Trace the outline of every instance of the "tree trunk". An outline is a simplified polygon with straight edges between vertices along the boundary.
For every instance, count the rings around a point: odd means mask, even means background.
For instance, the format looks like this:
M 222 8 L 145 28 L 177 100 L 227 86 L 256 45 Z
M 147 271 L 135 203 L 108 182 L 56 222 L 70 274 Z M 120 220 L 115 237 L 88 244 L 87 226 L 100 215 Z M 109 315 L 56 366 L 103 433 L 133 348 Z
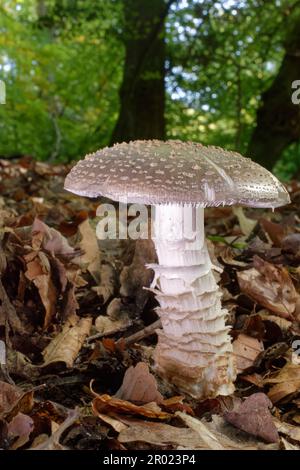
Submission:
M 124 4 L 125 24 L 125 44 L 126 52 L 123 81 L 120 91 L 120 110 L 117 122 L 111 138 L 111 143 L 141 139 L 149 139 L 154 138 L 165 139 L 165 120 L 164 116 L 165 104 L 165 54 L 164 21 L 172 1 L 167 3 L 163 0 L 123 0 Z
M 281 66 L 277 75 L 270 88 L 263 93 L 262 98 L 262 104 L 257 113 L 257 123 L 253 133 L 248 147 L 247 154 L 252 158 L 270 170 L 287 147 L 300 139 L 300 106 L 292 103 L 292 95 L 295 90 L 292 89 L 292 83 L 296 80 L 300 80 L 300 21 L 298 20 L 291 31 L 285 44 L 285 54 Z

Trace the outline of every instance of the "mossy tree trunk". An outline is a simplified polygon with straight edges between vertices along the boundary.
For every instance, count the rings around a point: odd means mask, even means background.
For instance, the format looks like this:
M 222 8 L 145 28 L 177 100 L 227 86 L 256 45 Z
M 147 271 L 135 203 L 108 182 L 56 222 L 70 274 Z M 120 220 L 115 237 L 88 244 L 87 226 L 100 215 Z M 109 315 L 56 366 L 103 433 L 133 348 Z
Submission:
M 300 79 L 300 17 L 289 32 L 285 45 L 285 54 L 277 75 L 270 87 L 262 94 L 262 103 L 257 113 L 257 122 L 248 147 L 247 154 L 249 156 L 267 168 L 272 169 L 284 150 L 292 143 L 299 141 L 300 137 L 300 106 L 292 103 L 292 95 L 295 91 L 292 87 L 293 82 Z
M 165 48 L 164 27 L 165 19 L 172 1 L 167 2 L 163 0 L 123 0 L 124 4 L 125 29 L 124 33 L 126 54 L 125 59 L 123 80 L 120 91 L 120 107 L 119 116 L 111 138 L 111 143 L 140 139 L 148 139 L 155 138 L 164 139 L 165 135 Z

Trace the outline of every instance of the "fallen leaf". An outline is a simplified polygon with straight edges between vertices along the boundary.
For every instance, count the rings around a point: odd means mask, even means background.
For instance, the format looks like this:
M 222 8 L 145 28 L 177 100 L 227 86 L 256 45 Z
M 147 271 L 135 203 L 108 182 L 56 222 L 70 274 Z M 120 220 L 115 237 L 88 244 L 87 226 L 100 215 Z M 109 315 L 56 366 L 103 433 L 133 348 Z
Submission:
M 289 363 L 287 363 L 282 369 L 271 377 L 265 379 L 264 382 L 266 384 L 274 384 L 268 393 L 268 396 L 273 403 L 276 403 L 288 396 L 294 393 L 299 392 L 300 386 L 300 365 Z
M 99 412 L 104 414 L 115 413 L 121 413 L 137 415 L 144 416 L 150 418 L 166 419 L 171 416 L 169 413 L 163 412 L 159 406 L 154 402 L 139 406 L 124 400 L 119 399 L 106 394 L 102 395 L 96 395 L 92 403 L 92 410 L 96 416 Z
M 259 388 L 263 388 L 264 384 L 264 380 L 262 376 L 260 374 L 254 373 L 252 374 L 244 375 L 240 376 L 240 379 L 255 385 Z
M 59 232 L 53 228 L 48 226 L 36 217 L 32 226 L 32 234 L 39 233 L 43 234 L 42 244 L 43 248 L 47 251 L 53 255 L 59 255 L 68 257 L 68 258 L 77 256 L 78 254 L 74 248 L 70 246 L 66 238 Z
M 176 412 L 176 415 L 180 417 L 184 423 L 188 425 L 193 431 L 195 431 L 207 446 L 209 449 L 216 450 L 224 450 L 225 448 L 223 444 L 219 441 L 218 437 L 211 432 L 203 422 L 182 412 Z
M 191 450 L 205 448 L 205 444 L 199 437 L 197 432 L 189 428 L 183 428 L 172 426 L 167 424 L 154 422 L 133 420 L 128 420 L 126 428 L 121 431 L 118 437 L 119 442 L 123 443 L 138 442 L 144 442 L 158 447 L 171 445 L 176 448 L 179 446 L 184 446 Z
M 272 418 L 269 408 L 272 407 L 272 403 L 266 395 L 262 393 L 256 393 L 246 398 L 242 404 L 238 406 L 235 410 L 226 412 L 223 415 L 226 420 L 238 428 L 252 435 L 260 437 L 267 442 L 272 443 L 278 442 L 279 436 Z
M 300 414 L 297 414 L 292 417 L 294 418 L 292 418 L 295 423 L 300 424 Z
M 281 440 L 283 444 L 284 448 L 284 450 L 300 450 L 300 447 L 296 445 L 294 445 L 292 444 L 282 437 Z
M 91 318 L 81 318 L 73 327 L 69 323 L 65 324 L 61 332 L 55 336 L 43 352 L 43 356 L 44 360 L 43 367 L 47 366 L 51 364 L 60 362 L 65 363 L 67 367 L 71 368 L 84 342 L 90 331 L 92 320 Z
M 282 267 L 276 266 L 256 256 L 253 257 L 254 268 L 238 272 L 237 276 L 240 288 L 243 292 L 260 304 L 278 315 L 284 318 L 292 320 L 294 319 L 293 315 L 299 295 L 295 288 L 287 270 Z
M 274 422 L 278 432 L 290 438 L 294 441 L 296 441 L 300 444 L 300 427 L 292 425 L 274 418 Z
M 31 417 L 22 413 L 18 413 L 12 420 L 8 425 L 8 434 L 10 438 L 17 438 L 13 443 L 10 448 L 15 450 L 21 447 L 27 443 L 29 439 L 31 433 L 34 427 L 34 423 Z
M 39 371 L 38 367 L 31 363 L 31 361 L 23 354 L 21 352 L 11 348 L 7 347 L 6 350 L 6 365 L 11 374 L 14 374 L 27 379 L 29 378 L 31 379 L 39 375 Z
M 11 409 L 14 404 L 19 400 L 23 393 L 19 388 L 8 383 L 0 381 L 0 414 Z
M 46 257 L 41 258 L 42 253 L 40 253 L 40 256 L 35 256 L 35 258 L 27 263 L 27 269 L 25 272 L 25 276 L 31 281 L 32 281 L 38 290 L 40 297 L 45 309 L 44 328 L 46 328 L 50 325 L 52 320 L 55 315 L 56 311 L 57 291 L 52 281 L 51 276 L 51 270 L 50 265 Z
M 64 293 L 63 300 L 63 304 L 62 308 L 61 317 L 63 322 L 69 321 L 71 324 L 75 324 L 78 319 L 78 317 L 76 313 L 79 308 L 79 305 L 77 301 L 75 293 L 76 289 L 76 287 L 69 282 L 68 282 Z
M 163 400 L 162 404 L 164 408 L 165 409 L 169 412 L 181 411 L 191 415 L 195 414 L 192 408 L 188 405 L 184 403 L 183 404 L 184 397 L 182 396 L 176 396 Z
M 228 423 L 221 417 L 217 415 L 212 415 L 211 421 L 207 422 L 187 415 L 185 413 L 177 412 L 176 415 L 179 416 L 190 429 L 190 431 L 195 431 L 198 435 L 203 448 L 207 449 L 226 450 L 242 450 L 267 449 L 277 447 L 277 444 L 265 444 L 261 443 L 254 438 L 248 436 L 246 437 L 239 431 Z
M 103 263 L 101 266 L 100 282 L 98 286 L 92 286 L 92 290 L 96 292 L 98 296 L 102 299 L 103 303 L 106 303 L 113 295 L 116 289 L 116 274 L 114 268 L 108 263 Z
M 272 222 L 267 219 L 263 218 L 260 218 L 259 222 L 262 227 L 269 236 L 271 240 L 276 247 L 280 247 L 282 242 L 282 241 L 287 234 L 290 228 L 286 225 L 276 223 Z
M 289 320 L 270 314 L 267 310 L 263 309 L 258 312 L 258 315 L 263 319 L 261 320 L 266 320 L 271 321 L 275 323 L 279 326 L 281 330 L 285 332 L 289 330 L 291 328 L 292 324 L 293 323 Z
M 2 283 L 0 277 L 0 326 L 9 325 L 13 332 L 17 332 L 20 334 L 24 334 L 27 332 L 23 326 L 17 313 L 13 303 L 11 302 L 9 297 Z
M 33 445 L 30 450 L 67 450 L 67 448 L 61 445 L 59 441 L 62 435 L 68 428 L 72 426 L 79 417 L 79 413 L 77 409 L 71 410 L 65 420 L 52 435 L 42 442 L 37 445 Z
M 104 336 L 106 335 L 110 335 L 114 333 L 119 332 L 129 327 L 132 322 L 130 320 L 127 314 L 124 314 L 118 319 L 111 318 L 107 316 L 101 315 L 96 318 L 95 323 L 95 327 L 98 333 Z
M 149 297 L 149 292 L 143 287 L 149 287 L 153 278 L 153 274 L 152 270 L 147 269 L 146 265 L 153 263 L 157 261 L 157 257 L 154 245 L 152 240 L 148 240 L 138 239 L 135 244 L 135 250 L 132 262 L 129 266 L 124 267 L 120 275 L 120 294 L 124 297 L 134 298 L 136 306 L 139 310 L 143 309 Z
M 91 227 L 89 219 L 85 219 L 78 227 L 78 231 L 82 240 L 78 243 L 82 252 L 82 253 L 78 259 L 82 264 L 87 266 L 87 269 L 93 277 L 96 282 L 99 282 L 100 277 L 100 273 L 101 261 L 97 238 L 96 234 L 96 230 Z
M 235 359 L 237 368 L 237 372 L 240 373 L 247 369 L 253 365 L 257 357 L 264 349 L 263 343 L 257 339 L 244 334 L 239 334 L 239 336 L 234 340 L 233 345 L 233 352 Z
M 220 441 L 236 450 L 246 450 L 250 449 L 263 450 L 279 450 L 279 442 L 273 443 L 267 443 L 255 436 L 249 434 L 237 428 L 229 423 L 222 417 L 218 415 L 213 415 L 211 421 L 206 423 L 207 427 L 215 434 L 219 437 Z
M 133 402 L 140 404 L 145 404 L 151 402 L 155 402 L 159 404 L 163 403 L 163 397 L 157 389 L 157 383 L 155 377 L 149 372 L 149 368 L 147 364 L 143 362 L 139 362 L 135 367 L 131 366 L 125 373 L 122 385 L 115 395 L 116 398 Z
M 240 226 L 240 228 L 244 235 L 247 237 L 251 234 L 254 228 L 257 224 L 257 221 L 249 218 L 245 216 L 244 211 L 242 207 L 238 206 L 239 207 L 233 207 L 232 209 L 234 214 L 237 218 Z
M 233 249 L 229 246 L 225 246 L 221 245 L 218 248 L 218 254 L 217 252 L 218 257 L 222 262 L 222 264 L 231 266 L 246 267 L 248 263 L 241 261 L 237 260 L 233 257 L 235 256 Z
M 128 428 L 128 426 L 117 419 L 111 416 L 98 412 L 97 409 L 93 409 L 95 415 L 98 417 L 107 424 L 112 427 L 115 431 L 119 433 L 124 430 Z
M 300 233 L 294 233 L 285 237 L 282 241 L 282 251 L 292 257 L 294 261 L 299 262 L 300 258 Z

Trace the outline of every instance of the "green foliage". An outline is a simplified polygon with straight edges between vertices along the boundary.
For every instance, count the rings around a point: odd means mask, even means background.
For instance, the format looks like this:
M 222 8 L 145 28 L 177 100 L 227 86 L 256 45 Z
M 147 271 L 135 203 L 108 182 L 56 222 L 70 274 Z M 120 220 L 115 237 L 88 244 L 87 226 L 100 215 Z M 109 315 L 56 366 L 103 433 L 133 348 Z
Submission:
M 102 1 L 99 18 L 95 13 L 95 2 L 43 2 L 6 0 L 0 11 L 0 26 L 2 33 L 0 39 L 1 50 L 0 59 L 1 68 L 0 77 L 6 84 L 7 96 L 6 105 L 0 107 L 0 155 L 30 154 L 42 159 L 57 159 L 66 160 L 80 156 L 86 152 L 106 144 L 118 113 L 118 91 L 122 75 L 123 50 L 112 31 L 118 21 L 119 11 L 118 4 L 112 5 L 110 1 Z M 57 4 L 76 5 L 76 11 L 59 8 Z M 45 9 L 45 15 L 38 9 L 43 5 Z M 91 9 L 86 8 L 88 3 Z
M 181 103 L 181 114 L 185 122 L 184 130 L 188 129 L 185 137 L 206 142 L 227 146 L 245 152 L 255 120 L 261 92 L 266 89 L 278 69 L 282 56 L 282 43 L 284 30 L 280 26 L 283 19 L 282 2 L 263 2 L 255 0 L 246 1 L 213 1 L 190 3 L 178 13 L 174 11 L 168 29 L 168 43 L 172 60 L 170 67 L 173 73 L 170 96 L 174 99 L 168 103 L 170 111 L 169 132 L 176 135 L 180 134 L 180 120 L 174 111 L 176 101 Z M 186 90 L 190 91 L 186 97 Z
M 284 181 L 288 181 L 291 177 L 300 177 L 300 143 L 297 143 L 290 146 L 283 154 L 279 162 L 275 165 L 274 172 L 278 177 Z
M 0 78 L 6 82 L 7 104 L 0 107 L 0 155 L 31 154 L 38 158 L 66 161 L 108 144 L 119 110 L 119 90 L 122 78 L 124 61 L 122 0 L 3 0 L 0 9 Z M 271 2 L 260 0 L 181 0 L 173 3 L 166 22 L 167 62 L 166 92 L 166 116 L 168 137 L 201 141 L 205 143 L 219 145 L 245 152 L 254 126 L 261 93 L 268 87 L 275 76 L 283 56 L 283 43 L 286 32 L 299 8 L 297 0 L 278 0 Z M 276 170 L 279 176 L 288 178 L 300 167 L 300 146 L 293 145 L 284 155 Z

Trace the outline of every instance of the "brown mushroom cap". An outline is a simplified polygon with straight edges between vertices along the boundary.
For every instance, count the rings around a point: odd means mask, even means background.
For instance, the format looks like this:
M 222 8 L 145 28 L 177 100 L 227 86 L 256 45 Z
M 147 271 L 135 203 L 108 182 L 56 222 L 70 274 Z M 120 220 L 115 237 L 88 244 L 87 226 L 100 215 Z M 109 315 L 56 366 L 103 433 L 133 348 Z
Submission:
M 155 204 L 191 204 L 197 206 L 213 206 L 238 204 L 255 207 L 277 207 L 289 203 L 290 199 L 288 193 L 282 184 L 268 171 L 256 163 L 235 152 L 227 151 L 221 148 L 192 142 L 148 140 L 117 144 L 112 147 L 103 149 L 87 156 L 76 164 L 67 176 L 65 182 L 65 189 L 82 196 L 91 197 L 105 196 L 113 200 L 131 203 Z

